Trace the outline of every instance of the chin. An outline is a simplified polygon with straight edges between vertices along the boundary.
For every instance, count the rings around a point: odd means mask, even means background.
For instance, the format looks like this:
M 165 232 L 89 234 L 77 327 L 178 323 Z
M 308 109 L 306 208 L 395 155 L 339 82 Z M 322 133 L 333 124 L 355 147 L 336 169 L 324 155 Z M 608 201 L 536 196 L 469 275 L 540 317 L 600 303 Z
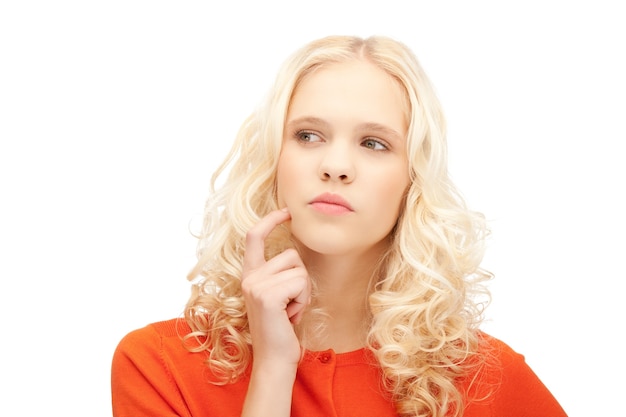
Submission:
M 331 256 L 344 256 L 360 254 L 367 252 L 377 246 L 377 243 L 367 243 L 352 237 L 341 236 L 340 234 L 325 234 L 318 231 L 313 235 L 292 234 L 293 239 L 300 253 L 310 252 L 318 255 Z
M 331 236 L 319 230 L 312 230 L 302 231 L 292 225 L 292 239 L 300 251 L 309 251 L 324 255 L 333 255 L 344 254 L 350 251 L 350 245 L 346 245 L 345 239 L 342 239 L 337 236 Z

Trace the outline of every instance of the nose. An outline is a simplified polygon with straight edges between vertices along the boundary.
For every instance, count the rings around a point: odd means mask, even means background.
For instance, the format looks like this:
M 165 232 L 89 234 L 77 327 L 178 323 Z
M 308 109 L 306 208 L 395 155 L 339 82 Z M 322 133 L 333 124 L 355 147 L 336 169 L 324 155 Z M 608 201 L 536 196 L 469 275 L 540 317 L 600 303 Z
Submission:
M 328 146 L 327 150 L 324 154 L 320 163 L 319 172 L 320 178 L 324 181 L 336 181 L 344 183 L 350 183 L 354 180 L 356 172 L 353 151 L 343 144 L 337 143 L 332 146 Z

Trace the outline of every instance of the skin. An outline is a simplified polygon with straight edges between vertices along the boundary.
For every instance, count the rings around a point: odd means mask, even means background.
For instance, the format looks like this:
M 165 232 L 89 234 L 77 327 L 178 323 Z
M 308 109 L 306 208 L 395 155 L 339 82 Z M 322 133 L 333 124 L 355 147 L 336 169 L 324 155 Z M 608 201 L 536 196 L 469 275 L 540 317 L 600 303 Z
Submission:
M 357 349 L 365 344 L 363 323 L 367 287 L 377 262 L 388 246 L 389 235 L 398 218 L 406 189 L 409 185 L 404 94 L 400 85 L 384 71 L 363 59 L 326 65 L 308 75 L 295 90 L 289 107 L 277 175 L 278 200 L 282 209 L 270 213 L 248 232 L 242 281 L 242 289 L 248 312 L 254 355 L 250 384 L 244 407 L 243 416 L 290 416 L 293 385 L 302 348 L 317 350 L 332 348 L 339 353 Z M 316 303 L 331 315 L 327 335 L 323 340 L 309 340 L 307 346 L 301 346 L 292 325 L 299 322 L 311 298 L 311 277 L 315 278 L 318 289 Z M 283 223 L 289 227 L 297 249 L 290 249 L 268 260 L 264 258 L 265 239 L 274 228 Z M 342 199 L 342 204 L 329 204 L 328 195 Z
M 288 113 L 282 149 L 278 167 L 277 180 L 279 204 L 287 206 L 292 214 L 291 231 L 308 257 L 327 256 L 359 256 L 367 253 L 384 241 L 397 220 L 403 195 L 409 183 L 405 138 L 406 124 L 404 118 L 402 89 L 390 76 L 368 62 L 356 61 L 328 66 L 317 71 L 301 83 L 293 96 Z M 332 216 L 309 203 L 322 193 L 330 193 L 346 199 L 353 211 Z

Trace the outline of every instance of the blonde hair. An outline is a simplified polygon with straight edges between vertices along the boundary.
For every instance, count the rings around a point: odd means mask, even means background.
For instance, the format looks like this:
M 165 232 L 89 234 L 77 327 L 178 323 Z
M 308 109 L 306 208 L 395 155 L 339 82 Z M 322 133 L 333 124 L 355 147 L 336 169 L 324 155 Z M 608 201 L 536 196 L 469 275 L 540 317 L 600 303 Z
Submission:
M 223 384 L 235 380 L 245 372 L 251 361 L 251 341 L 240 284 L 246 232 L 266 214 L 278 208 L 275 194 L 276 170 L 287 112 L 293 92 L 304 77 L 316 68 L 330 63 L 364 59 L 383 69 L 400 83 L 406 93 L 408 129 L 407 139 L 411 184 L 406 194 L 405 203 L 369 295 L 371 322 L 368 335 L 368 346 L 375 354 L 383 371 L 385 385 L 391 394 L 400 415 L 423 416 L 461 415 L 467 397 L 457 382 L 476 367 L 480 340 L 478 328 L 489 293 L 480 283 L 491 276 L 480 268 L 487 229 L 483 216 L 468 209 L 448 176 L 445 120 L 438 100 L 429 81 L 412 52 L 402 43 L 383 37 L 362 38 L 342 36 L 333 36 L 310 42 L 285 62 L 265 103 L 244 122 L 227 157 L 211 178 L 211 194 L 205 208 L 204 224 L 198 246 L 198 263 L 188 276 L 195 281 L 184 315 L 192 330 L 187 337 L 198 341 L 192 351 L 208 351 L 207 363 Z M 268 257 L 283 250 L 291 244 L 284 230 L 266 243 Z M 228 175 L 218 187 L 218 182 L 228 170 Z

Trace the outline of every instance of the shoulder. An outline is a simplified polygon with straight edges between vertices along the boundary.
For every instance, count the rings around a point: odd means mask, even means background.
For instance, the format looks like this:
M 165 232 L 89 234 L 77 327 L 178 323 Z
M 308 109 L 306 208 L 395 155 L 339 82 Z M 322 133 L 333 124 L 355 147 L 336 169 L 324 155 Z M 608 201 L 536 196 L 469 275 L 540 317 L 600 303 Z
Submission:
M 185 335 L 189 333 L 190 329 L 184 319 L 178 318 L 151 323 L 143 327 L 131 331 L 124 336 L 120 341 L 117 348 L 131 348 L 152 343 L 159 340 L 176 338 L 180 340 Z
M 516 380 L 524 374 L 534 374 L 527 363 L 523 354 L 517 352 L 513 348 L 503 341 L 484 332 L 479 332 L 479 338 L 478 361 L 480 365 L 478 369 L 481 379 L 500 386 L 510 380 Z
M 155 322 L 129 332 L 120 340 L 115 350 L 113 358 L 114 364 L 123 362 L 163 364 L 168 357 L 182 355 L 189 352 L 184 346 L 183 337 L 190 332 L 190 328 L 186 323 L 184 319 L 178 318 L 164 321 Z
M 518 416 L 566 416 L 555 398 L 528 364 L 523 355 L 501 340 L 485 333 L 480 333 L 479 358 L 479 365 L 471 378 L 467 388 L 470 398 L 478 405 L 486 406 L 497 412 L 493 415 L 509 415 L 510 410 L 519 410 Z
M 498 368 L 514 366 L 518 366 L 523 363 L 525 363 L 525 358 L 522 354 L 517 352 L 513 348 L 503 341 L 484 332 L 479 332 L 479 353 L 484 357 L 488 359 L 492 364 L 496 363 Z
M 195 339 L 186 340 L 184 336 L 190 334 L 191 330 L 183 318 L 152 323 L 141 328 L 130 331 L 119 342 L 113 355 L 111 370 L 111 390 L 114 415 L 153 416 L 164 415 L 165 410 L 171 410 L 171 415 L 200 415 L 198 411 L 207 406 L 206 402 L 218 397 L 207 394 L 206 389 L 210 388 L 208 370 L 204 363 L 207 352 L 193 352 L 188 343 L 193 343 Z M 193 407 L 194 413 L 189 412 Z

